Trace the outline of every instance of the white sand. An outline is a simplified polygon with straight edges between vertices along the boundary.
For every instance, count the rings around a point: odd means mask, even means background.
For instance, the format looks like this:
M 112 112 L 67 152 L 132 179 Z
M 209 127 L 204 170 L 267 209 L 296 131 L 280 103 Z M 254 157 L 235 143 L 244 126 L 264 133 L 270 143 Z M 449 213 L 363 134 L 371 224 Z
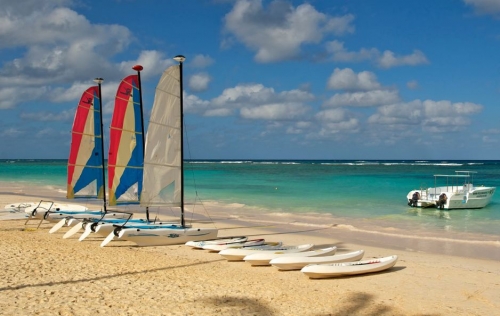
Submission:
M 314 243 L 319 247 L 336 244 L 340 253 L 361 249 L 365 249 L 365 259 L 396 254 L 400 258 L 395 267 L 382 273 L 322 280 L 311 280 L 298 271 L 281 272 L 273 267 L 253 267 L 243 262 L 227 262 L 218 254 L 189 248 L 183 245 L 158 247 L 137 247 L 129 242 L 112 242 L 108 247 L 100 248 L 101 238 L 93 237 L 79 243 L 77 234 L 69 239 L 61 239 L 68 228 L 64 228 L 54 234 L 48 234 L 51 224 L 45 223 L 37 230 L 31 225 L 26 227 L 22 219 L 0 221 L 0 254 L 2 261 L 0 276 L 0 315 L 90 315 L 101 314 L 132 315 L 496 315 L 500 309 L 500 266 L 496 260 L 483 260 L 405 250 L 406 246 L 387 248 L 388 241 L 375 246 L 377 239 L 353 242 L 341 237 L 350 234 L 349 240 L 359 232 L 333 226 L 331 222 L 307 226 L 291 223 L 287 216 L 280 216 L 261 218 L 255 214 L 246 214 L 234 204 L 232 213 L 217 212 L 213 217 L 223 236 L 244 235 L 292 244 Z M 29 201 L 47 197 L 48 192 L 40 190 L 31 196 L 0 186 L 0 206 L 13 202 Z M 60 195 L 54 195 L 62 202 L 69 203 Z M 226 229 L 241 226 L 255 226 L 251 228 Z M 493 245 L 491 249 L 500 252 L 500 247 Z

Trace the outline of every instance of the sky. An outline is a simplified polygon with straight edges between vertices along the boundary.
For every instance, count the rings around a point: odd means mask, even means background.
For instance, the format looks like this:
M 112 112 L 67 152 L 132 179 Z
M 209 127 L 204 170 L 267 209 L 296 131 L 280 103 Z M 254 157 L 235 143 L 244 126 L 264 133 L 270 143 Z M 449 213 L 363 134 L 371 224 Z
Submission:
M 145 67 L 141 74 L 146 127 L 154 97 L 154 90 L 162 72 L 176 62 L 171 58 L 180 54 L 186 57 L 184 68 L 185 159 L 412 159 L 419 160 L 500 159 L 500 0 L 390 0 L 368 1 L 361 0 L 309 1 L 281 0 L 194 0 L 190 1 L 156 0 L 26 0 L 20 1 L 0 0 L 0 159 L 63 159 L 68 158 L 72 123 L 79 99 L 96 77 L 104 77 L 103 90 L 105 138 L 109 129 L 117 86 L 121 79 L 136 72 L 130 68 L 137 63 Z

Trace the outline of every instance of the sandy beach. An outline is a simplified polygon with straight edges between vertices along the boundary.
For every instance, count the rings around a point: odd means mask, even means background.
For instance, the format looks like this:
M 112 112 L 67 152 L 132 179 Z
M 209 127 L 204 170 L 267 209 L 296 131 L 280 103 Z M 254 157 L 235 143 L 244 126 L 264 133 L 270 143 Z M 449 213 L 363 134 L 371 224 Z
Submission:
M 279 214 L 264 216 L 246 213 L 233 204 L 209 215 L 220 230 L 219 236 L 244 235 L 294 245 L 312 243 L 318 248 L 336 244 L 338 254 L 361 249 L 365 250 L 365 259 L 398 254 L 399 260 L 393 268 L 382 273 L 320 280 L 309 279 L 299 271 L 279 271 L 273 267 L 253 267 L 244 262 L 228 262 L 219 255 L 181 245 L 156 247 L 137 247 L 127 241 L 113 242 L 104 248 L 98 247 L 102 239 L 94 237 L 79 243 L 78 235 L 62 240 L 66 227 L 53 234 L 47 232 L 54 225 L 46 222 L 36 229 L 38 222 L 25 226 L 25 219 L 9 219 L 12 214 L 0 213 L 0 253 L 3 264 L 0 274 L 0 315 L 86 315 L 99 314 L 136 315 L 496 315 L 500 307 L 500 266 L 495 258 L 500 251 L 498 244 L 493 244 L 486 250 L 493 253 L 488 259 L 475 259 L 456 250 L 445 251 L 451 244 L 443 242 L 441 254 L 438 239 L 432 239 L 432 251 L 422 251 L 422 247 L 411 248 L 413 241 L 392 238 L 389 233 L 376 238 L 360 231 L 346 229 L 347 224 L 321 218 L 317 224 L 307 225 L 295 218 L 285 217 Z M 2 185 L 0 189 L 0 205 L 16 202 L 50 199 L 69 204 L 61 192 L 39 189 L 35 192 L 22 186 Z M 197 220 L 200 225 L 211 225 L 203 216 Z

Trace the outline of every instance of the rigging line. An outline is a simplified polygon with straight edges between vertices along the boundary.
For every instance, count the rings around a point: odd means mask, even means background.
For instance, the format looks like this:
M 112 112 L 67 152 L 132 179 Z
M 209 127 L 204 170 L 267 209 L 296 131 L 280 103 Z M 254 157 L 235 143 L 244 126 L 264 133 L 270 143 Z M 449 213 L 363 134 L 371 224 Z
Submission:
M 193 184 L 195 191 L 195 203 L 197 198 L 198 199 L 206 215 L 210 220 L 215 227 L 216 229 L 217 227 L 214 222 L 214 221 L 206 209 L 201 199 L 198 195 L 196 180 L 194 176 L 194 169 L 191 164 L 189 164 L 193 182 Z M 188 128 L 187 130 L 185 122 L 181 122 L 184 126 L 183 130 L 186 135 L 185 138 L 187 144 L 188 154 L 191 160 L 192 157 L 190 144 L 188 135 L 187 134 Z M 193 206 L 193 211 L 191 215 L 191 221 L 194 215 L 194 210 L 196 205 Z

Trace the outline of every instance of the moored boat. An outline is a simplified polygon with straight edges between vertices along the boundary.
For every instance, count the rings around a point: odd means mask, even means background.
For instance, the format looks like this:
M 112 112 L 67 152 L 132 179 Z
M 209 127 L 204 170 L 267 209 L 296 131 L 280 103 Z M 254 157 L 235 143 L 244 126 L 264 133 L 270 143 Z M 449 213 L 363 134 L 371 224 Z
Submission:
M 469 171 L 456 171 L 455 175 L 444 175 L 438 174 L 434 175 L 435 183 L 435 187 L 423 188 L 410 191 L 407 195 L 408 205 L 412 207 L 421 207 L 419 208 L 436 207 L 442 209 L 478 209 L 487 206 L 490 202 L 495 192 L 496 187 L 475 186 L 473 182 L 473 175 L 477 172 Z M 446 185 L 440 186 L 437 185 L 438 179 L 443 179 Z

